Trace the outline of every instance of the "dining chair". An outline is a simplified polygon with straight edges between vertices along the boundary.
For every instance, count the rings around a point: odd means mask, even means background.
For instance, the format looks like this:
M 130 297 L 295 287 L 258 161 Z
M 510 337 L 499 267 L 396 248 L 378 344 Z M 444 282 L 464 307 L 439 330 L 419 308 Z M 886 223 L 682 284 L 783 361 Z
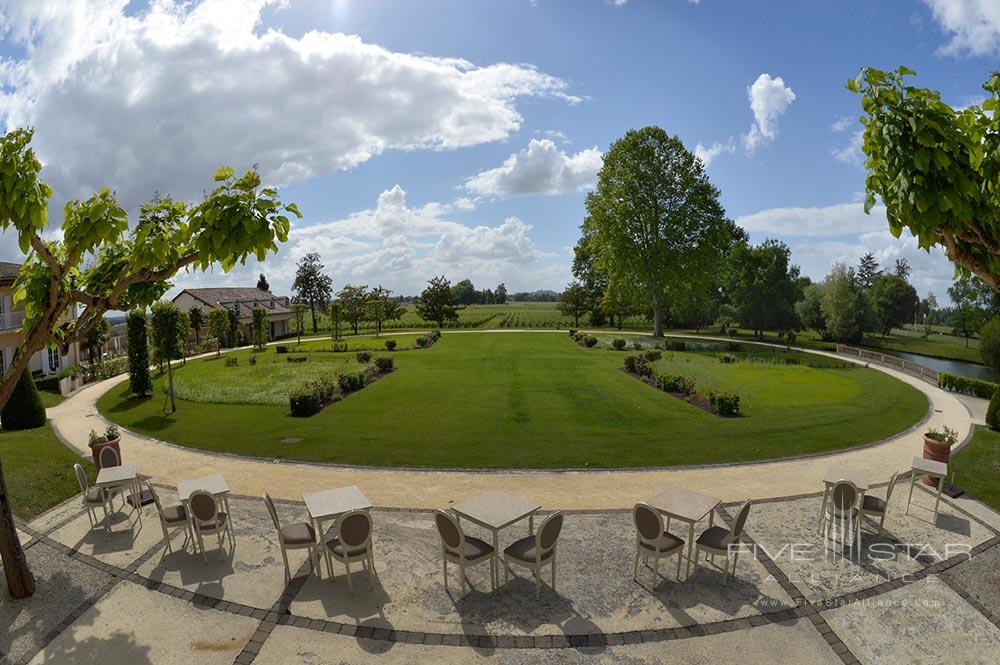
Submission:
M 676 577 L 679 581 L 679 576 L 682 557 L 680 556 L 685 544 L 684 540 L 666 531 L 661 514 L 647 502 L 636 503 L 633 509 L 633 519 L 636 529 L 636 554 L 633 575 L 633 580 L 637 582 L 639 559 L 641 555 L 646 566 L 651 555 L 654 560 L 654 574 L 658 576 L 658 563 L 660 558 L 678 554 L 678 563 Z
M 73 466 L 82 496 L 82 502 L 87 511 L 89 521 L 92 529 L 97 527 L 98 521 L 96 510 L 98 506 L 102 506 L 104 514 L 104 529 L 110 535 L 109 507 L 110 501 L 110 495 L 104 487 L 90 487 L 86 474 L 82 466 L 78 463 Z
M 278 540 L 284 564 L 286 581 L 292 579 L 286 550 L 309 549 L 310 562 L 316 575 L 320 575 L 320 569 L 318 559 L 317 541 L 314 527 L 309 523 L 304 521 L 290 523 L 284 526 L 281 525 L 272 499 L 266 491 L 261 495 L 270 515 L 278 535 Z
M 898 478 L 899 472 L 893 472 L 886 490 L 885 499 L 866 493 L 863 497 L 860 510 L 861 516 L 868 515 L 879 518 L 878 531 L 880 534 L 884 532 L 884 523 L 889 502 Z
M 491 566 L 491 580 L 495 579 L 495 565 L 494 548 L 483 540 L 465 535 L 460 525 L 453 515 L 441 509 L 435 511 L 435 523 L 441 540 L 443 563 L 443 573 L 445 589 L 448 590 L 448 565 L 449 561 L 459 566 L 463 595 L 466 591 L 466 583 L 465 568 L 490 560 Z
M 727 583 L 730 575 L 729 558 L 732 557 L 732 575 L 735 576 L 739 551 L 738 547 L 732 547 L 739 544 L 751 504 L 751 500 L 746 500 L 740 505 L 731 529 L 716 525 L 704 530 L 695 542 L 695 565 L 698 566 L 699 555 L 702 550 L 714 560 L 714 555 L 724 555 L 726 559 L 724 583 Z
M 831 498 L 826 509 L 824 539 L 831 537 L 836 541 L 836 532 L 840 531 L 842 544 L 847 544 L 845 537 L 849 537 L 853 544 L 856 539 L 858 548 L 860 552 L 860 539 L 858 497 L 859 492 L 855 484 L 849 480 L 841 479 L 834 484 L 831 493 Z
M 204 560 L 207 559 L 203 536 L 214 534 L 218 536 L 219 550 L 223 552 L 223 536 L 228 535 L 232 546 L 235 546 L 231 533 L 227 528 L 229 517 L 227 513 L 220 511 L 218 502 L 214 495 L 204 490 L 198 490 L 191 493 L 188 502 L 191 514 L 191 524 Z
M 334 532 L 335 536 L 326 543 L 326 551 L 328 570 L 332 581 L 334 577 L 331 558 L 339 561 L 344 564 L 346 568 L 349 591 L 353 596 L 352 576 L 350 566 L 351 562 L 362 562 L 363 567 L 367 563 L 369 575 L 370 589 L 374 590 L 374 576 L 375 572 L 372 543 L 372 523 L 370 515 L 365 510 L 354 510 L 341 515 L 335 523 Z
M 172 505 L 164 508 L 156 491 L 151 482 L 147 481 L 146 486 L 152 497 L 156 506 L 163 532 L 163 537 L 169 552 L 172 552 L 172 547 L 169 535 L 169 529 L 179 526 L 184 526 L 185 532 L 185 547 L 191 534 L 190 521 L 185 507 L 181 504 Z
M 533 535 L 527 536 L 516 541 L 504 550 L 505 572 L 505 584 L 509 579 L 509 565 L 513 563 L 530 569 L 533 573 L 536 589 L 536 599 L 540 597 L 540 570 L 547 565 L 551 565 L 552 589 L 555 590 L 556 580 L 556 547 L 563 524 L 564 517 L 562 512 L 557 511 L 547 517 Z

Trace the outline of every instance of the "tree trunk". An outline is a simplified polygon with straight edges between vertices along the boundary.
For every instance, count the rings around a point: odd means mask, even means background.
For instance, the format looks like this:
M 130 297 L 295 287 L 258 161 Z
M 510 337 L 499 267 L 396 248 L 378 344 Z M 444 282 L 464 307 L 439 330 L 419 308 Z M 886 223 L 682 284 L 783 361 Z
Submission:
M 662 338 L 663 336 L 663 326 L 662 322 L 663 314 L 659 298 L 654 298 L 653 303 L 653 337 Z
M 14 599 L 22 599 L 30 597 L 35 592 L 35 581 L 28 565 L 22 548 L 16 533 L 13 517 L 9 503 L 5 479 L 3 474 L 2 463 L 0 463 L 0 554 L 3 562 L 8 591 Z
M 314 302 L 310 301 L 309 305 L 310 307 L 312 322 L 313 332 L 314 334 L 318 332 L 318 326 Z
M 167 361 L 168 387 L 168 392 L 170 401 L 171 409 L 170 413 L 175 413 L 177 409 L 175 400 L 172 367 L 172 361 Z

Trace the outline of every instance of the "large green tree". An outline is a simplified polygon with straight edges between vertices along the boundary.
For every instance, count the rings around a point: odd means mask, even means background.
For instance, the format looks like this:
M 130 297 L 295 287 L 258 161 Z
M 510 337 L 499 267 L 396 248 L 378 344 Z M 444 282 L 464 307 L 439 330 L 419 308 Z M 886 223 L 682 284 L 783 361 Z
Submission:
M 187 268 L 206 269 L 218 263 L 225 271 L 253 256 L 261 260 L 287 238 L 290 222 L 286 213 L 300 216 L 294 204 L 283 205 L 274 189 L 261 187 L 259 175 L 251 170 L 238 178 L 228 166 L 216 172 L 213 186 L 196 204 L 165 198 L 141 207 L 138 223 L 130 231 L 127 214 L 110 190 L 104 189 L 84 201 L 70 200 L 64 208 L 60 239 L 43 239 L 52 189 L 39 179 L 42 166 L 30 146 L 32 130 L 16 129 L 0 137 L 0 230 L 12 229 L 25 258 L 15 284 L 14 299 L 24 305 L 23 335 L 0 382 L 0 409 L 7 401 L 33 354 L 51 343 L 65 354 L 72 340 L 82 336 L 110 310 L 124 311 L 148 305 L 160 298 L 169 287 L 168 280 L 179 270 Z M 0 466 L 0 547 L 9 593 L 18 599 L 31 595 L 35 585 L 15 531 L 3 475 Z M 65 316 L 78 307 L 78 317 Z
M 885 337 L 895 328 L 912 321 L 919 305 L 919 297 L 914 287 L 908 283 L 905 278 L 895 273 L 882 274 L 876 278 L 869 291 L 869 299 L 874 322 L 879 332 Z
M 904 66 L 890 72 L 865 67 L 846 87 L 861 96 L 864 132 L 862 148 L 867 169 L 865 211 L 870 211 L 880 200 L 885 205 L 890 231 L 897 237 L 907 228 L 925 250 L 939 244 L 961 270 L 975 274 L 994 290 L 1000 290 L 1000 113 L 1000 72 L 994 72 L 983 86 L 988 95 L 982 103 L 956 109 L 943 101 L 938 91 L 906 85 L 905 77 L 915 73 Z
M 837 262 L 833 267 L 823 283 L 823 293 L 820 304 L 828 335 L 833 340 L 841 343 L 856 344 L 862 341 L 868 316 L 865 293 L 858 282 L 854 270 Z
M 379 335 L 385 322 L 399 319 L 406 311 L 399 302 L 392 298 L 392 291 L 381 286 L 376 286 L 369 291 L 367 301 L 368 319 L 375 323 L 377 336 Z
M 790 264 L 790 248 L 778 240 L 768 240 L 754 247 L 742 242 L 731 251 L 731 277 L 728 294 L 742 324 L 761 336 L 764 330 L 788 331 L 796 327 L 797 321 L 795 305 L 802 297 L 802 290 L 798 283 L 799 267 Z
M 598 268 L 608 274 L 610 281 L 620 280 L 634 285 L 653 310 L 653 336 L 662 337 L 668 300 L 682 290 L 688 276 L 703 273 L 707 266 L 717 264 L 728 245 L 733 229 L 718 200 L 719 192 L 709 181 L 702 164 L 677 137 L 671 137 L 659 126 L 627 131 L 605 154 L 596 189 L 586 197 L 587 216 L 582 227 Z
M 420 295 L 416 303 L 415 308 L 419 316 L 424 320 L 435 322 L 440 329 L 448 321 L 457 321 L 459 317 L 458 311 L 463 308 L 454 300 L 450 281 L 442 275 L 434 277 L 428 281 L 427 285 Z
M 298 263 L 292 287 L 297 300 L 308 305 L 311 315 L 313 333 L 318 332 L 318 324 L 317 311 L 325 308 L 330 300 L 332 292 L 332 278 L 323 272 L 325 267 L 321 262 L 319 253 L 312 252 L 306 254 Z

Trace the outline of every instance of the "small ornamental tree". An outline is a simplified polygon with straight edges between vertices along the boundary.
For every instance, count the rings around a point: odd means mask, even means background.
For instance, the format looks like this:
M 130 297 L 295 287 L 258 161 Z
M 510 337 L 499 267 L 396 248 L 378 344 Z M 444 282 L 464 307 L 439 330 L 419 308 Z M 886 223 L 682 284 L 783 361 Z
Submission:
M 405 313 L 405 309 L 396 301 L 391 298 L 391 290 L 379 286 L 372 289 L 368 297 L 368 319 L 375 323 L 377 337 L 381 332 L 384 322 L 398 319 Z
M 558 308 L 562 314 L 574 318 L 574 327 L 579 327 L 579 323 L 580 317 L 587 313 L 590 308 L 590 302 L 586 288 L 581 284 L 577 282 L 571 282 L 564 291 L 558 304 Z
M 350 324 L 353 330 L 354 334 L 358 334 L 360 324 L 366 319 L 368 307 L 368 292 L 367 285 L 358 285 L 346 284 L 337 295 L 337 300 L 342 304 L 344 320 Z
M 980 344 L 980 351 L 984 364 L 993 369 L 1000 370 L 1000 317 L 994 317 L 985 324 L 980 332 L 981 337 Z
M 186 335 L 187 323 L 178 307 L 172 303 L 161 301 L 153 304 L 150 322 L 151 336 L 160 361 L 165 363 L 168 378 L 167 393 L 170 405 L 170 413 L 176 412 L 176 403 L 173 383 L 172 360 L 181 358 L 183 353 L 183 341 Z
M 464 307 L 457 304 L 453 297 L 450 281 L 443 276 L 438 276 L 428 281 L 428 285 L 421 293 L 416 304 L 416 311 L 422 319 L 437 323 L 438 328 L 443 328 L 446 321 L 457 321 L 459 317 L 458 311 Z
M 151 393 L 152 385 L 149 368 L 150 364 L 148 344 L 147 323 L 145 313 L 137 310 L 131 310 L 127 316 L 127 341 L 130 384 L 130 393 L 135 396 L 143 397 Z
M 12 431 L 38 428 L 45 425 L 46 419 L 45 409 L 30 371 L 23 371 L 14 391 L 0 413 L 0 426 L 5 430 Z
M 226 309 L 219 307 L 215 307 L 208 311 L 208 328 L 209 334 L 217 340 L 217 357 L 221 356 L 221 348 L 223 345 L 225 337 L 229 329 L 229 315 Z
M 226 308 L 227 320 L 227 328 L 226 332 L 227 346 L 234 348 L 240 345 L 239 307 L 239 303 L 234 303 L 232 307 Z
M 988 426 L 995 431 L 1000 431 L 1000 388 L 997 388 L 994 392 L 989 402 L 985 420 Z
M 29 145 L 34 132 L 17 128 L 0 137 L 0 231 L 12 229 L 21 252 L 26 255 L 15 282 L 14 301 L 24 305 L 23 336 L 0 380 L 0 410 L 7 402 L 33 354 L 52 343 L 65 355 L 73 340 L 81 338 L 110 310 L 125 311 L 150 305 L 167 291 L 170 278 L 184 268 L 206 269 L 218 263 L 225 272 L 252 256 L 261 261 L 287 239 L 290 223 L 287 213 L 302 217 L 294 204 L 284 205 L 273 188 L 261 188 L 260 176 L 252 170 L 237 178 L 232 168 L 221 168 L 214 174 L 214 186 L 196 204 L 162 198 L 140 207 L 138 222 L 130 228 L 127 213 L 107 187 L 83 201 L 71 200 L 64 207 L 60 232 L 44 236 L 52 189 L 39 179 L 42 166 Z M 0 550 L 9 593 L 15 598 L 26 598 L 34 592 L 34 582 L 15 531 L 3 474 L 0 467 Z M 79 308 L 79 316 L 64 316 L 74 308 Z
M 102 318 L 93 325 L 89 332 L 79 340 L 83 349 L 87 352 L 89 363 L 92 365 L 101 360 L 110 326 L 106 318 Z
M 262 307 L 258 305 L 253 308 L 252 313 L 252 328 L 253 344 L 259 349 L 263 349 L 264 345 L 269 341 L 267 315 L 266 310 Z
M 341 326 L 344 320 L 344 308 L 342 303 L 338 300 L 333 300 L 330 305 L 331 332 L 333 340 L 336 341 L 340 339 Z
M 195 305 L 190 308 L 187 313 L 191 329 L 195 337 L 195 342 L 200 344 L 200 330 L 205 324 L 205 317 L 204 310 L 199 306 Z
M 297 302 L 292 304 L 292 312 L 294 325 L 298 343 L 301 344 L 301 337 L 304 332 L 305 322 L 305 317 L 308 307 L 303 303 Z

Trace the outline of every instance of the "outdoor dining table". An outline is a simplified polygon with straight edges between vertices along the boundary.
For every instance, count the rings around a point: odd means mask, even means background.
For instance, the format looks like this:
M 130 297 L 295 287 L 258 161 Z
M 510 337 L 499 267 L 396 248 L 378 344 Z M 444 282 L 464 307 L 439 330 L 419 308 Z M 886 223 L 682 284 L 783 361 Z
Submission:
M 96 486 L 109 490 L 127 488 L 131 498 L 130 504 L 137 513 L 139 522 L 141 523 L 141 506 L 137 498 L 139 490 L 138 479 L 138 464 L 122 464 L 121 465 L 101 468 L 95 481 Z
M 863 501 L 865 493 L 869 490 L 870 480 L 868 474 L 836 466 L 829 466 L 826 471 L 823 479 L 824 485 L 824 490 L 819 518 L 819 524 L 818 531 L 822 531 L 823 525 L 825 519 L 827 503 L 829 499 L 831 491 L 835 484 L 841 480 L 851 481 L 860 492 L 857 500 L 859 507 Z
M 222 501 L 227 517 L 227 528 L 231 538 L 235 539 L 232 523 L 232 516 L 228 501 L 230 490 L 225 480 L 221 474 L 214 474 L 194 479 L 181 481 L 177 487 L 178 496 L 185 508 L 194 529 L 192 513 L 189 504 L 190 495 L 196 491 L 204 491 L 210 493 L 218 500 Z
M 357 510 L 369 511 L 373 505 L 356 485 L 351 485 L 339 488 L 318 491 L 303 495 L 304 501 L 317 535 L 321 542 L 323 538 L 322 523 L 349 512 Z
M 499 531 L 527 517 L 529 521 L 529 535 L 534 532 L 533 523 L 534 514 L 541 509 L 539 505 L 516 496 L 499 491 L 490 491 L 467 500 L 451 507 L 452 513 L 492 532 L 493 556 L 496 564 L 493 568 L 492 588 L 496 589 L 499 583 Z
M 687 563 L 685 570 L 685 580 L 689 577 L 691 564 L 693 559 L 694 537 L 694 525 L 705 517 L 709 516 L 709 526 L 714 526 L 714 510 L 722 502 L 718 498 L 695 491 L 681 488 L 667 488 L 648 501 L 651 506 L 667 517 L 677 519 L 689 525 Z M 666 527 L 669 529 L 669 520 Z

